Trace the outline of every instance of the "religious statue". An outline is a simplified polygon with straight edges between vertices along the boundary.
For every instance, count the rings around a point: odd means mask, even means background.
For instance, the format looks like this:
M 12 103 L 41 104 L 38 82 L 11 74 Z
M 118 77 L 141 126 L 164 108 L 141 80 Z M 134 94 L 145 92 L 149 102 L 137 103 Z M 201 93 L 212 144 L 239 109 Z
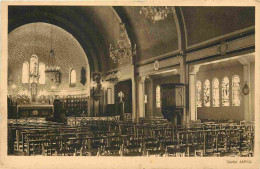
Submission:
M 38 57 L 36 55 L 32 55 L 32 56 L 30 60 L 30 75 L 33 76 L 37 76 L 38 74 Z
M 81 80 L 80 81 L 83 86 L 85 86 L 86 80 L 86 69 L 83 67 L 82 66 L 81 73 Z

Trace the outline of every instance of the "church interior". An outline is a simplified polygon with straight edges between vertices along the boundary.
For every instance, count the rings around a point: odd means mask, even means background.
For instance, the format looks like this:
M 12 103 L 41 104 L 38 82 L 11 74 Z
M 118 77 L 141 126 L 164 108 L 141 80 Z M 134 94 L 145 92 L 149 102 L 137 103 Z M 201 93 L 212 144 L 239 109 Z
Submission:
M 8 13 L 8 155 L 17 156 L 147 156 L 170 157 L 254 157 L 255 105 L 255 7 L 232 7 L 132 6 L 8 6 Z

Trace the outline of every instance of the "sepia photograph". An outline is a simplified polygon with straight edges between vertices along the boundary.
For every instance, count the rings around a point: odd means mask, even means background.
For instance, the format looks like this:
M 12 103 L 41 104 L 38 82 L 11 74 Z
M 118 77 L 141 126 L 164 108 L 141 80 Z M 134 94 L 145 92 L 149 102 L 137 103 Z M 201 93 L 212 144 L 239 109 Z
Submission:
M 5 156 L 9 157 L 22 156 L 29 160 L 38 157 L 49 156 L 53 159 L 62 156 L 69 156 L 66 160 L 78 158 L 83 159 L 107 157 L 117 157 L 122 160 L 136 157 L 158 159 L 217 159 L 230 158 L 225 163 L 241 163 L 241 159 L 248 163 L 253 163 L 259 152 L 256 140 L 255 124 L 259 121 L 256 109 L 257 104 L 256 95 L 256 29 L 256 6 L 237 6 L 192 6 L 167 4 L 149 5 L 140 3 L 136 5 L 93 5 L 72 3 L 66 4 L 12 4 L 6 5 L 6 43 L 6 55 L 1 55 L 6 61 L 6 80 L 0 82 L 5 84 L 5 92 L 1 93 L 1 100 L 6 99 L 6 109 L 1 109 L 2 117 L 7 117 L 3 124 L 6 128 L 5 142 L 1 142 L 1 147 L 6 147 Z M 1 73 L 5 65 L 2 59 Z

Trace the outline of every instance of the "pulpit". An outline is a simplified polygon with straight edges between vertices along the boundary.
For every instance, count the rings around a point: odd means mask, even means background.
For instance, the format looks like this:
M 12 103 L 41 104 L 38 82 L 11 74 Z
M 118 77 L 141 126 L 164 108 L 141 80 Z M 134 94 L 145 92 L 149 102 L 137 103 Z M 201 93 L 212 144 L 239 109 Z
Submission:
M 161 90 L 161 105 L 162 113 L 165 119 L 172 122 L 177 125 L 181 125 L 183 117 L 183 109 L 185 105 L 184 100 L 184 92 L 185 88 L 184 84 L 178 83 L 172 83 L 168 84 L 163 84 L 160 86 Z

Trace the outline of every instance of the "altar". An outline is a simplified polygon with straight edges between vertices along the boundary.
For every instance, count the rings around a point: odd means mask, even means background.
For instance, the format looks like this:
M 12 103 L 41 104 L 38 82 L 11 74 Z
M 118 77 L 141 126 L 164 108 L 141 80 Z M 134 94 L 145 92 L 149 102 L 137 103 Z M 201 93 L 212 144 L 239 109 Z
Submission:
M 22 105 L 17 105 L 17 118 L 21 118 L 34 117 L 42 117 L 49 118 L 53 117 L 54 113 L 54 106 L 52 105 L 33 104 L 26 104 Z

